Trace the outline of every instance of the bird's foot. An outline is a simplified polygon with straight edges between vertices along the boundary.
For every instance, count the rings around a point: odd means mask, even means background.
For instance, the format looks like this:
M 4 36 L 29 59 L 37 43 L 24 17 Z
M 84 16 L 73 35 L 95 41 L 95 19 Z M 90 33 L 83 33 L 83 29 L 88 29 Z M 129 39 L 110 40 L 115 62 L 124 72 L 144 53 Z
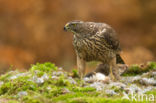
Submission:
M 111 80 L 115 82 L 120 80 L 120 76 L 119 75 L 115 75 L 112 73 L 110 73 L 109 76 L 111 79 Z
M 109 76 L 110 77 L 112 81 L 116 81 L 116 78 L 115 77 L 111 72 Z
M 84 78 L 84 74 L 79 72 L 79 78 L 82 80 Z

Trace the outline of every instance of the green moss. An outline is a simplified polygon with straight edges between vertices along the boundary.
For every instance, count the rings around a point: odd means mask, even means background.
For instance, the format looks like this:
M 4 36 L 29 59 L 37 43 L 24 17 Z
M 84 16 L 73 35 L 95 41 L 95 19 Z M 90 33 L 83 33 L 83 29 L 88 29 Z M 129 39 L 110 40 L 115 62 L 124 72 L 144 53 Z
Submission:
M 53 102 L 64 101 L 67 103 L 71 100 L 75 98 L 86 97 L 92 97 L 93 98 L 99 95 L 98 93 L 94 92 L 74 92 L 66 94 L 62 95 L 57 96 L 59 97 L 54 97 L 52 100 Z
M 18 73 L 18 71 L 11 71 L 5 74 L 0 76 L 0 80 L 3 81 L 8 81 L 10 77 Z
M 78 92 L 89 92 L 96 91 L 96 89 L 91 87 L 76 87 L 71 89 L 73 90 L 71 91 Z
M 124 74 L 121 75 L 125 76 L 132 76 L 139 75 L 146 72 L 153 70 L 156 70 L 156 62 L 149 62 L 146 64 L 140 65 L 134 64 L 136 65 L 131 65 L 128 69 Z
M 77 95 L 71 95 L 67 94 L 69 95 L 60 96 L 56 98 L 53 99 L 53 101 L 54 103 L 59 101 L 59 102 L 63 103 L 61 102 L 66 103 L 139 103 L 135 101 L 124 100 L 126 99 L 123 100 L 118 98 L 111 98 L 113 97 L 109 98 L 96 96 L 90 96 L 86 94 L 86 95 L 81 94 Z M 140 102 L 143 103 L 147 103 L 145 102 Z
M 43 64 L 37 63 L 36 65 L 32 65 L 31 69 L 30 67 L 31 71 L 39 70 L 40 71 L 46 72 L 50 72 L 54 70 L 57 70 L 57 67 L 55 66 L 56 65 L 49 62 L 47 62 Z
M 77 78 L 75 77 L 79 77 L 78 71 L 75 69 L 73 69 L 72 72 L 72 74 L 73 72 L 72 77 Z
M 70 100 L 69 103 L 75 103 L 76 102 L 76 103 L 133 103 L 134 102 L 128 101 L 129 100 L 113 99 L 113 98 L 109 98 L 108 100 L 107 98 L 103 98 L 103 97 L 97 97 L 97 98 L 94 97 L 93 99 L 92 97 L 75 98 L 76 99 Z M 81 101 L 82 101 L 82 102 Z M 83 101 L 84 101 L 84 102 Z
M 149 68 L 151 70 L 156 70 L 156 62 L 148 62 L 148 67 L 146 68 Z
M 15 100 L 9 100 L 8 103 L 21 103 Z
M 123 76 L 127 76 L 140 74 L 140 67 L 137 65 L 133 65 L 129 67 L 126 73 L 123 74 Z
M 43 71 L 39 71 L 36 73 L 38 77 L 40 77 L 44 75 L 44 72 Z
M 115 87 L 117 86 L 112 86 L 111 90 L 112 88 L 115 92 L 119 93 L 123 92 L 123 88 Z
M 32 65 L 29 72 L 25 73 L 28 75 L 20 76 L 16 77 L 18 78 L 10 79 L 10 77 L 18 75 L 19 73 L 21 73 L 16 71 L 7 73 L 1 76 L 0 75 L 0 79 L 3 83 L 4 82 L 0 87 L 0 92 L 1 98 L 6 98 L 8 101 L 8 103 L 59 103 L 108 103 L 136 103 L 127 100 L 123 100 L 121 99 L 122 95 L 112 96 L 107 96 L 103 91 L 99 92 L 94 88 L 90 87 L 83 87 L 84 85 L 84 81 L 83 81 L 78 78 L 74 78 L 74 80 L 78 83 L 74 84 L 70 83 L 69 79 L 68 79 L 67 75 L 69 75 L 68 73 L 64 72 L 66 75 L 62 74 L 58 76 L 57 77 L 56 79 L 52 79 L 52 73 L 57 71 L 58 73 L 57 68 L 54 64 L 50 63 L 46 63 L 42 64 L 37 63 L 36 65 Z M 39 84 L 35 83 L 33 79 L 32 79 L 34 76 L 41 77 L 44 75 L 46 73 L 49 78 L 50 79 L 44 81 L 44 83 Z M 135 73 L 133 74 L 139 73 L 140 66 L 136 65 L 130 67 L 130 73 Z M 150 69 L 148 70 L 153 70 L 154 67 L 155 69 L 155 62 L 150 62 L 146 67 Z M 111 88 L 116 92 L 122 93 L 122 89 L 114 87 Z M 27 95 L 23 96 L 19 96 L 18 93 L 20 92 L 23 91 L 27 92 Z M 78 77 L 78 73 L 77 70 L 73 70 L 73 77 Z M 155 90 L 148 93 L 152 93 L 156 94 Z M 65 89 L 70 91 L 64 92 Z
M 146 93 L 147 94 L 152 94 L 156 96 L 156 89 L 153 90 Z
M 27 77 L 22 77 L 12 80 L 10 80 L 1 85 L 0 90 L 0 95 L 3 95 L 7 93 L 9 95 L 10 94 L 14 94 L 20 91 L 33 90 L 34 92 L 37 88 L 37 84 L 34 83 L 34 82 L 27 80 L 30 78 L 26 76 Z
M 63 75 L 62 76 L 61 75 L 57 81 L 56 81 L 55 85 L 60 86 L 69 86 L 70 85 L 69 81 L 65 79 Z
M 40 100 L 29 97 L 26 97 L 22 100 L 26 102 L 24 103 L 43 103 L 41 102 L 40 101 Z

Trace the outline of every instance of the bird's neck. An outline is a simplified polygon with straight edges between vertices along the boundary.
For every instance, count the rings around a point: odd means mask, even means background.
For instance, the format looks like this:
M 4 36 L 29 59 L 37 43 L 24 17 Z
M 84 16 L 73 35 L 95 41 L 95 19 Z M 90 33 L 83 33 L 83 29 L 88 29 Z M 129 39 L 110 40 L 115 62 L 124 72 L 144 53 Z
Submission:
M 76 33 L 74 33 L 74 38 L 77 39 L 83 39 L 83 37 Z

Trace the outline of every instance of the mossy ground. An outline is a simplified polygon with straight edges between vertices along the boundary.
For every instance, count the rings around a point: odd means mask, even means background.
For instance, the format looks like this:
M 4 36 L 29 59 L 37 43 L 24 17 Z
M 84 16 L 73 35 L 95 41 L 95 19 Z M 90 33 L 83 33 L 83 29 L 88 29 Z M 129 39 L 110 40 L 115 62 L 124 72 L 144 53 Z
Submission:
M 132 103 L 132 101 L 126 100 L 127 99 L 122 100 L 122 93 L 119 95 L 111 96 L 106 94 L 102 91 L 96 91 L 96 89 L 91 87 L 84 87 L 84 82 L 79 79 L 78 75 L 76 70 L 74 70 L 72 74 L 64 71 L 59 74 L 57 74 L 57 78 L 52 78 L 52 74 L 56 72 L 60 71 L 55 65 L 51 63 L 47 63 L 41 64 L 37 63 L 36 65 L 32 65 L 32 66 L 29 71 L 23 73 L 16 71 L 12 71 L 5 74 L 0 77 L 1 84 L 0 87 L 0 103 L 51 103 Z M 140 67 L 138 66 L 132 66 L 127 74 L 125 72 L 125 75 L 134 74 L 140 73 Z M 44 74 L 46 74 L 48 79 L 45 79 L 44 82 L 39 83 L 35 81 L 34 77 L 41 78 Z M 146 69 L 150 70 L 152 69 L 156 69 L 156 63 L 154 62 L 150 62 L 146 68 Z M 76 83 L 71 83 L 68 78 L 68 77 L 73 76 Z M 156 91 L 150 91 L 151 93 L 156 94 Z M 27 94 L 20 94 L 20 92 L 24 92 Z M 146 101 L 142 101 L 141 103 L 146 103 Z M 133 101 L 133 103 L 138 103 L 135 101 Z
M 147 72 L 151 70 L 155 70 L 156 72 L 156 63 L 154 62 L 147 62 L 149 63 L 141 64 L 142 65 L 135 64 L 130 66 L 127 70 L 128 71 L 126 71 L 121 75 L 126 76 L 133 76 Z

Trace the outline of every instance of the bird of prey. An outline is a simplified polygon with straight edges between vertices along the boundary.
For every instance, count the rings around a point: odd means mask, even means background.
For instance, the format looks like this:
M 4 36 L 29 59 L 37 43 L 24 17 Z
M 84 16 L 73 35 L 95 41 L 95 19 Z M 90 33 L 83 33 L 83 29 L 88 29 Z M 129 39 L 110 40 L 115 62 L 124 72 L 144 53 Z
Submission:
M 119 76 L 117 63 L 124 63 L 124 62 L 120 56 L 120 50 L 121 52 L 120 44 L 115 31 L 112 27 L 105 23 L 86 22 L 82 21 L 70 21 L 64 26 L 64 30 L 72 32 L 74 34 L 73 43 L 77 57 L 77 65 L 80 77 L 82 78 L 84 76 L 85 70 L 85 62 L 94 61 L 99 61 L 103 63 L 100 66 L 101 69 L 101 66 L 107 64 L 109 67 L 109 74 L 112 80 L 117 81 L 115 80 L 119 80 L 120 76 Z

